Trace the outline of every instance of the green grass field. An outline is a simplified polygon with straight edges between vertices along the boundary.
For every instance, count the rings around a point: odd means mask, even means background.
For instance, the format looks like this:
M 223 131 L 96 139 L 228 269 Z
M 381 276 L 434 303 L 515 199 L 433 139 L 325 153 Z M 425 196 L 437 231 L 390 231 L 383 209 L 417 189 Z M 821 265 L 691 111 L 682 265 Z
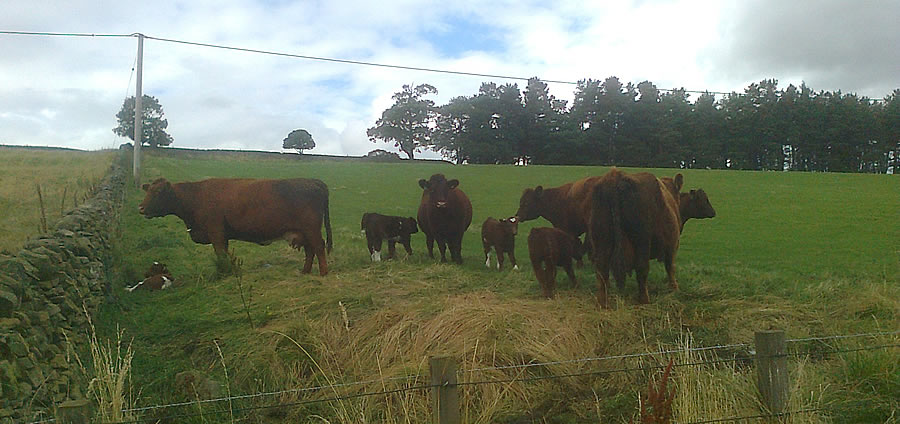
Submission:
M 220 396 L 412 375 L 427 377 L 427 356 L 452 355 L 467 369 L 655 351 L 685 345 L 702 346 L 752 342 L 754 331 L 781 327 L 790 339 L 899 329 L 900 184 L 894 176 L 685 170 L 685 189 L 704 188 L 718 213 L 715 219 L 690 221 L 685 227 L 677 260 L 680 291 L 667 289 L 661 263 L 650 266 L 651 305 L 635 305 L 636 285 L 631 277 L 623 294 L 613 289 L 613 309 L 599 310 L 593 298 L 594 278 L 589 266 L 576 271 L 581 287 L 573 288 L 560 276 L 556 299 L 542 299 L 528 260 L 526 238 L 531 227 L 550 225 L 542 219 L 520 224 L 517 245 L 518 272 L 485 269 L 479 229 L 485 218 L 514 215 L 522 189 L 540 184 L 549 187 L 608 170 L 600 167 L 510 166 L 454 166 L 443 163 L 382 164 L 215 156 L 184 158 L 147 155 L 144 163 L 145 182 L 161 176 L 177 183 L 212 177 L 316 177 L 328 183 L 335 251 L 329 256 L 329 276 L 300 275 L 303 256 L 281 241 L 266 247 L 232 241 L 233 252 L 242 262 L 242 277 L 216 278 L 212 246 L 192 244 L 181 221 L 173 216 L 146 221 L 136 210 L 144 192 L 132 188 L 126 197 L 116 287 L 117 303 L 104 306 L 98 319 L 102 335 L 111 336 L 121 327 L 135 348 L 132 379 L 139 406 L 188 400 L 172 386 L 176 373 L 193 369 L 222 384 Z M 638 397 L 652 371 L 466 387 L 462 394 L 464 423 L 520 423 L 629 422 L 638 411 Z M 793 417 L 794 422 L 880 422 L 897 415 L 900 374 L 897 348 L 792 362 L 792 406 L 825 410 Z M 358 224 L 364 211 L 415 217 L 421 191 L 416 181 L 435 173 L 458 179 L 473 203 L 474 217 L 463 243 L 463 266 L 443 265 L 426 258 L 423 233 L 413 235 L 413 257 L 372 265 Z M 674 374 L 678 422 L 758 414 L 752 367 L 722 364 Z M 420 422 L 428 420 L 429 404 L 422 390 L 397 394 L 235 413 L 244 422 Z M 461 381 L 567 374 L 640 365 L 633 361 L 568 363 L 525 370 L 490 370 L 462 374 Z M 152 261 L 165 262 L 182 285 L 164 292 L 125 293 L 122 288 L 135 282 Z M 232 409 L 397 388 L 395 381 L 306 395 L 294 393 L 243 400 Z M 210 413 L 227 405 L 196 405 L 154 413 L 207 413 L 191 422 L 230 422 L 231 416 Z M 899 336 L 834 341 L 829 348 L 898 343 Z M 675 170 L 648 170 L 659 176 L 672 176 Z M 742 354 L 731 350 L 719 356 Z
M 90 195 L 91 186 L 97 183 L 108 170 L 115 153 L 110 151 L 87 152 L 59 149 L 42 149 L 7 147 L 0 147 L 0 251 L 16 252 L 27 239 L 41 233 L 41 204 L 36 187 L 40 186 L 48 229 L 52 229 L 56 221 L 66 212 L 74 208 L 76 202 L 83 202 L 86 195 Z

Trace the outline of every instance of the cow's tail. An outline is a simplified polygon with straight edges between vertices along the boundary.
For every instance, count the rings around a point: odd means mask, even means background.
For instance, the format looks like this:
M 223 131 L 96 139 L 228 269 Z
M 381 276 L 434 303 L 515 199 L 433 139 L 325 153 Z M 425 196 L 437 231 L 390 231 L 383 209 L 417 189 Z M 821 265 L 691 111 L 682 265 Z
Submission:
M 332 238 L 332 231 L 330 223 L 329 202 L 329 193 L 326 187 L 324 202 L 324 223 L 326 234 L 326 250 L 329 255 L 332 251 L 333 247 Z
M 629 242 L 625 229 L 625 223 L 622 215 L 634 189 L 632 181 L 623 177 L 623 175 L 619 175 L 615 182 L 612 186 L 614 191 L 609 197 L 610 201 L 610 210 L 612 225 L 611 231 L 613 239 L 612 266 L 613 275 L 616 280 L 617 286 L 620 290 L 624 287 L 625 279 L 629 269 L 626 249 Z

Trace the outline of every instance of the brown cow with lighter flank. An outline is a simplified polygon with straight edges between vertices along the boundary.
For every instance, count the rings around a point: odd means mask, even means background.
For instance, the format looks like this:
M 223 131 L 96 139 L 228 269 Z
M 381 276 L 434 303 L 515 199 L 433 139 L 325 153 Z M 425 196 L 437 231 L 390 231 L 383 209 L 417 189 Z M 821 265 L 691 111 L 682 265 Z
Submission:
M 598 300 L 603 307 L 608 306 L 608 282 L 610 269 L 621 288 L 627 274 L 634 269 L 639 287 L 638 300 L 642 303 L 649 303 L 649 292 L 646 284 L 650 258 L 657 258 L 665 264 L 670 288 L 678 289 L 674 262 L 679 244 L 681 222 L 678 197 L 672 194 L 680 190 L 684 179 L 680 174 L 674 179 L 665 182 L 648 173 L 626 174 L 613 167 L 594 189 L 589 233 L 598 284 Z
M 139 207 L 139 212 L 148 218 L 176 215 L 185 223 L 193 241 L 202 244 L 212 244 L 216 254 L 221 258 L 227 257 L 228 240 L 239 240 L 265 245 L 279 239 L 285 239 L 296 249 L 304 248 L 306 257 L 302 273 L 310 273 L 314 257 L 318 258 L 319 274 L 325 276 L 328 272 L 325 252 L 332 249 L 327 186 L 319 179 L 235 179 L 215 178 L 196 182 L 172 183 L 161 177 L 152 183 L 142 185 L 147 194 Z M 324 220 L 327 242 L 322 239 L 321 230 Z
M 580 254 L 577 249 L 576 239 L 568 233 L 557 228 L 540 227 L 531 229 L 528 239 L 529 254 L 533 269 L 544 296 L 548 298 L 553 297 L 556 285 L 556 267 L 563 267 L 573 287 L 579 287 L 572 266 L 572 259 L 580 259 Z
M 372 261 L 375 262 L 381 261 L 381 250 L 383 240 L 387 240 L 389 252 L 385 259 L 392 259 L 395 255 L 395 243 L 400 242 L 405 249 L 408 255 L 412 255 L 411 243 L 411 234 L 418 233 L 417 221 L 411 217 L 389 216 L 376 213 L 364 213 L 361 222 L 361 228 L 366 235 L 368 248 Z
M 449 247 L 452 261 L 462 264 L 461 247 L 463 235 L 471 223 L 472 217 L 472 204 L 464 192 L 458 188 L 459 181 L 455 179 L 448 181 L 443 174 L 434 174 L 428 180 L 420 179 L 419 184 L 423 191 L 417 217 L 419 226 L 426 236 L 426 242 L 429 258 L 434 258 L 433 245 L 436 240 L 440 250 L 442 262 L 446 262 L 445 249 Z
M 555 227 L 567 232 L 575 238 L 577 248 L 582 254 L 589 247 L 587 242 L 582 246 L 579 237 L 587 231 L 591 208 L 590 198 L 593 187 L 599 182 L 601 177 L 597 176 L 583 178 L 574 182 L 564 184 L 558 187 L 550 188 L 544 188 L 540 186 L 525 189 L 520 198 L 520 204 L 516 216 L 521 221 L 527 221 L 542 217 L 546 219 Z M 580 266 L 580 255 L 578 261 Z
M 515 237 L 517 234 L 518 220 L 514 217 L 498 220 L 489 216 L 483 223 L 481 232 L 483 245 L 485 256 L 485 266 L 490 268 L 490 252 L 493 247 L 497 257 L 497 269 L 502 271 L 504 260 L 505 253 L 509 258 L 514 270 L 518 270 L 515 255 Z

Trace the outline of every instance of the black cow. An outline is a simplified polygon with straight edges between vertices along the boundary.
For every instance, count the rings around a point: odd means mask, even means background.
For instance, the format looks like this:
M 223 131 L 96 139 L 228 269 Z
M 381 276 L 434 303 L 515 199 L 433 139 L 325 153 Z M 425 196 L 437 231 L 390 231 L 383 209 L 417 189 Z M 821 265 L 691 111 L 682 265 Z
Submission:
M 400 242 L 409 256 L 413 254 L 410 243 L 410 235 L 418 232 L 417 221 L 411 217 L 388 216 L 376 213 L 364 213 L 361 222 L 361 228 L 364 232 L 366 236 L 368 248 L 372 261 L 381 261 L 381 249 L 383 240 L 387 240 L 389 252 L 385 259 L 392 259 L 395 254 L 395 243 Z

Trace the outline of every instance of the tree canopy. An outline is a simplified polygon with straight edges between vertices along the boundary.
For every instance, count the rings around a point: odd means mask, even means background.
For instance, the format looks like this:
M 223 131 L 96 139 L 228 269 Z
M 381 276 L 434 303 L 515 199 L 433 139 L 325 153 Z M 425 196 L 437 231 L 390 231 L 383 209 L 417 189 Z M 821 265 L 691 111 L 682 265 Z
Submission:
M 316 145 L 311 134 L 306 129 L 295 129 L 289 133 L 287 137 L 283 139 L 283 149 L 296 149 L 301 155 L 304 150 L 313 149 Z
M 422 84 L 415 87 L 408 85 L 403 85 L 402 90 L 393 95 L 394 105 L 383 112 L 382 117 L 378 119 L 375 126 L 368 129 L 367 134 L 372 142 L 380 141 L 392 143 L 407 155 L 409 159 L 413 159 L 416 152 L 432 144 L 433 127 L 436 117 L 436 109 L 432 100 L 424 99 L 424 96 L 437 93 L 437 89 L 427 84 Z
M 421 148 L 431 148 L 456 163 L 525 164 L 569 164 L 691 168 L 865 172 L 885 173 L 889 168 L 900 174 L 900 89 L 877 101 L 850 93 L 815 91 L 805 84 L 780 88 L 776 79 L 767 79 L 749 85 L 743 92 L 717 96 L 710 93 L 689 96 L 684 89 L 660 90 L 653 82 L 625 83 L 613 76 L 601 80 L 587 79 L 577 82 L 571 107 L 550 95 L 546 84 L 533 77 L 522 92 L 516 84 L 483 83 L 475 95 L 453 97 L 447 104 L 437 107 L 420 97 L 437 91 L 426 83 L 413 89 L 406 85 L 393 98 L 397 101 L 368 132 L 370 138 L 392 141 L 410 156 Z
M 147 145 L 154 148 L 160 146 L 169 146 L 173 141 L 173 137 L 166 132 L 168 123 L 164 116 L 163 108 L 155 97 L 147 95 L 142 95 L 142 130 L 141 145 Z M 135 96 L 126 98 L 121 109 L 116 115 L 118 126 L 112 129 L 114 133 L 120 136 L 126 136 L 134 141 Z

